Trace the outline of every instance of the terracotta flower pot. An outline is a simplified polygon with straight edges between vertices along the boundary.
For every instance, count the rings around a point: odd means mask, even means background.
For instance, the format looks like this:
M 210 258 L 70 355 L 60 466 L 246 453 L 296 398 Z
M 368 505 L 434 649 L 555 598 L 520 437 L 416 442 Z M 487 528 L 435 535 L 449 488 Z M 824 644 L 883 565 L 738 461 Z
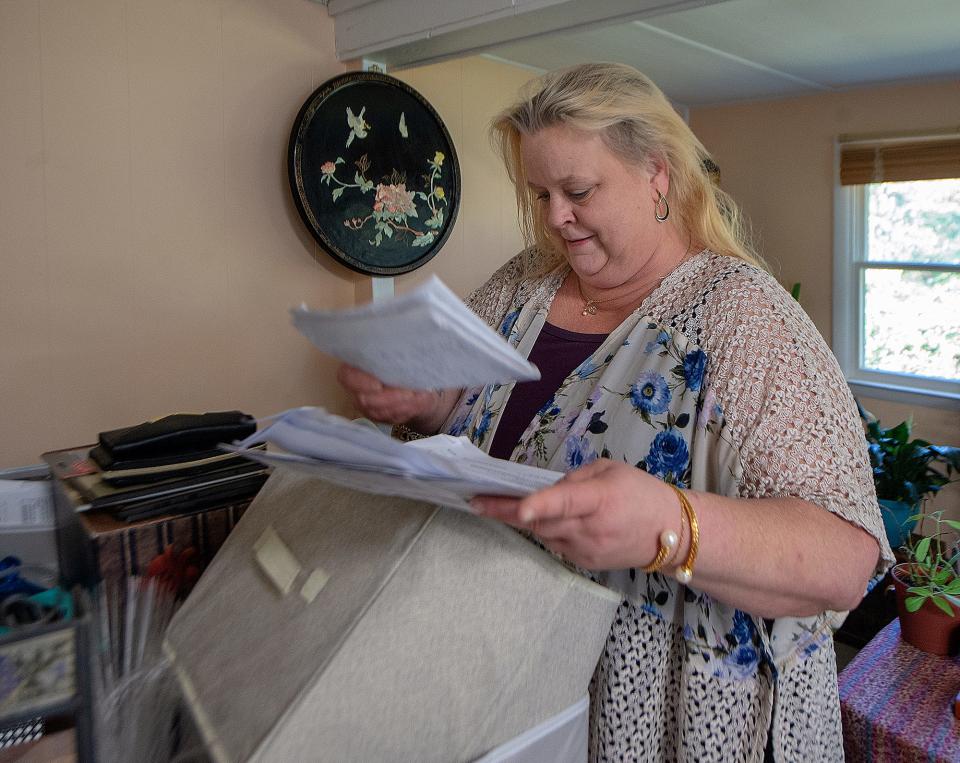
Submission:
M 960 611 L 956 611 L 952 618 L 931 602 L 926 602 L 915 612 L 908 612 L 905 605 L 905 600 L 908 595 L 907 589 L 910 585 L 909 578 L 909 564 L 898 564 L 891 570 L 896 596 L 896 602 L 901 628 L 901 635 L 906 642 L 926 652 L 944 656 L 957 654 L 960 650 Z

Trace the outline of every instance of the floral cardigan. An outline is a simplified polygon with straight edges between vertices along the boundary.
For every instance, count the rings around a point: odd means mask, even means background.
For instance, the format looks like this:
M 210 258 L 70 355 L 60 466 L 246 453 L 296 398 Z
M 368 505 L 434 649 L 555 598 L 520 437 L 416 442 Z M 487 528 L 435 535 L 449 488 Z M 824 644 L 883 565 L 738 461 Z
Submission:
M 831 354 L 809 320 L 768 274 L 740 261 L 703 252 L 677 268 L 566 380 L 534 417 L 512 453 L 511 460 L 565 472 L 602 457 L 629 463 L 677 486 L 731 496 L 794 495 L 811 500 L 867 529 L 884 549 L 878 572 L 893 558 L 885 542 L 853 401 Z M 697 591 L 665 575 L 632 569 L 586 573 L 625 597 L 592 686 L 591 759 L 761 760 L 769 727 L 779 759 L 842 759 L 832 633 L 844 615 L 827 612 L 808 618 L 781 618 L 770 624 Z M 526 357 L 532 349 L 567 268 L 529 279 L 524 275 L 536 266 L 535 253 L 525 252 L 509 262 L 470 298 L 470 305 Z M 513 385 L 492 385 L 465 392 L 443 428 L 450 434 L 468 436 L 479 447 L 488 449 Z M 810 460 L 830 466 L 809 474 Z M 820 452 L 831 444 L 839 446 L 830 454 Z M 818 391 L 808 380 L 830 387 Z

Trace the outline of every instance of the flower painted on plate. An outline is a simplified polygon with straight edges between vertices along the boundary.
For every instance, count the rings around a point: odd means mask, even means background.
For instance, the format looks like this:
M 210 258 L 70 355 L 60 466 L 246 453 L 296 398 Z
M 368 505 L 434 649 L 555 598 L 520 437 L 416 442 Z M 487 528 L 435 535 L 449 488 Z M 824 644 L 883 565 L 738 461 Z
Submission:
M 376 189 L 376 195 L 373 207 L 374 212 L 388 217 L 409 216 L 416 216 L 416 208 L 413 202 L 415 192 L 406 190 L 405 184 L 401 183 L 397 185 L 387 185 L 379 184 Z
M 668 429 L 657 434 L 651 444 L 649 452 L 645 460 L 647 470 L 650 474 L 663 478 L 669 475 L 679 477 L 686 469 L 689 462 L 689 449 L 682 435 L 675 429 Z
M 701 387 L 706 366 L 707 358 L 706 354 L 700 348 L 686 354 L 683 363 L 683 373 L 687 388 L 692 391 L 698 391 Z
M 342 157 L 321 164 L 321 183 L 331 187 L 331 201 L 335 203 L 347 190 L 357 189 L 362 195 L 375 192 L 369 215 L 345 218 L 342 225 L 356 232 L 367 230 L 367 224 L 373 221 L 373 238 L 367 240 L 370 245 L 378 247 L 385 241 L 416 247 L 425 247 L 433 244 L 439 235 L 444 224 L 447 203 L 445 189 L 438 185 L 442 171 L 439 163 L 429 160 L 430 173 L 423 176 L 427 185 L 424 190 L 406 189 L 406 175 L 395 168 L 389 175 L 383 174 L 384 182 L 376 184 L 366 176 L 372 167 L 368 155 L 364 154 L 354 162 L 357 168 L 352 182 L 337 177 L 338 165 L 346 163 Z M 348 117 L 354 127 L 351 137 L 364 138 L 369 127 L 363 119 L 363 109 L 359 115 L 353 115 L 348 107 Z M 421 216 L 415 202 L 419 197 L 428 209 L 429 216 L 418 225 L 410 220 L 419 220 Z M 401 117 L 400 126 L 402 135 L 406 124 Z M 436 152 L 435 156 L 442 162 L 443 152 Z
M 435 151 L 434 162 L 437 166 L 442 166 L 445 156 L 442 151 Z
M 640 375 L 636 382 L 630 388 L 629 397 L 634 408 L 640 413 L 653 414 L 660 414 L 666 411 L 671 400 L 671 393 L 664 377 L 654 371 L 649 371 Z

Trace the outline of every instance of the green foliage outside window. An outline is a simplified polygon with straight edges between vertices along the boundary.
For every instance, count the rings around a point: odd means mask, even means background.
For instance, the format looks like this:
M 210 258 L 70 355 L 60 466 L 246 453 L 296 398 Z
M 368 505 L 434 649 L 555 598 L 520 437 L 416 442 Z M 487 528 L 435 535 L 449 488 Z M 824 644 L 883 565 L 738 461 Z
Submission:
M 863 365 L 870 369 L 960 381 L 960 181 L 956 179 L 872 184 L 867 187 L 867 266 L 864 270 L 864 322 Z M 884 263 L 908 263 L 917 267 L 889 268 L 875 267 Z M 931 269 L 931 265 L 949 266 L 947 270 Z

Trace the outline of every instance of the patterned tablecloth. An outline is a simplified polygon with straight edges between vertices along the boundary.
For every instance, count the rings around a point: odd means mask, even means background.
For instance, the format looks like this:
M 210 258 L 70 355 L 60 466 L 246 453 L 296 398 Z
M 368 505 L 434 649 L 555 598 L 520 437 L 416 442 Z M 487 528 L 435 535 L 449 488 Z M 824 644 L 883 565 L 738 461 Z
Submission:
M 894 620 L 860 651 L 839 676 L 839 683 L 845 754 L 848 762 L 867 761 L 960 761 L 960 720 L 954 717 L 953 702 L 960 689 L 960 657 L 945 658 L 925 653 L 902 641 L 899 620 Z

